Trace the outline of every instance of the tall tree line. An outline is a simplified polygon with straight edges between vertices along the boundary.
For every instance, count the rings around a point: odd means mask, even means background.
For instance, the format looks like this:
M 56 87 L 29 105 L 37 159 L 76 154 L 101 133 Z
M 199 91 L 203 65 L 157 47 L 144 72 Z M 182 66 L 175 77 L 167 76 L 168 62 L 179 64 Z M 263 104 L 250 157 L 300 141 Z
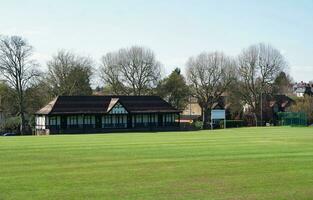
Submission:
M 156 87 L 161 77 L 161 66 L 160 62 L 156 60 L 155 56 L 152 50 L 142 47 L 134 46 L 130 48 L 121 49 L 116 52 L 108 53 L 102 57 L 100 71 L 101 77 L 104 82 L 106 86 L 110 87 L 113 94 L 140 95 L 151 94 L 151 90 Z
M 71 51 L 63 50 L 56 52 L 48 62 L 46 71 L 40 71 L 40 67 L 33 59 L 33 48 L 24 38 L 17 36 L 1 36 L 0 41 L 0 67 L 1 77 L 3 81 L 0 85 L 1 105 L 10 102 L 10 109 L 6 109 L 6 112 L 19 117 L 20 132 L 23 133 L 31 115 L 34 112 L 53 98 L 59 95 L 93 95 L 92 84 L 96 77 L 103 82 L 104 94 L 121 95 L 160 95 L 175 107 L 181 110 L 185 108 L 191 96 L 197 99 L 201 107 L 205 127 L 209 126 L 210 111 L 215 102 L 223 96 L 232 95 L 232 99 L 239 109 L 240 105 L 248 105 L 256 120 L 260 117 L 260 101 L 262 95 L 289 90 L 285 85 L 290 83 L 290 77 L 285 72 L 287 64 L 286 60 L 279 51 L 270 45 L 262 44 L 253 45 L 244 50 L 236 57 L 229 56 L 222 52 L 205 52 L 187 59 L 185 71 L 186 77 L 181 73 L 181 69 L 177 68 L 168 76 L 162 77 L 163 66 L 151 49 L 138 46 L 134 46 L 107 53 L 102 56 L 99 65 L 89 57 L 79 55 Z M 9 91 L 7 95 L 3 95 L 5 91 Z
M 1 74 L 5 80 L 8 85 L 12 88 L 13 94 L 16 98 L 16 104 L 18 108 L 17 114 L 20 118 L 20 132 L 23 134 L 25 131 L 25 96 L 25 92 L 31 85 L 35 79 L 35 78 L 39 76 L 39 72 L 37 70 L 36 64 L 31 58 L 33 51 L 32 46 L 28 44 L 28 42 L 22 38 L 17 36 L 12 36 L 10 37 L 2 37 L 0 40 L 0 68 Z
M 204 124 L 204 128 L 208 127 L 209 118 L 211 109 L 214 103 L 218 101 L 221 96 L 225 93 L 231 84 L 235 79 L 235 61 L 231 58 L 222 53 L 218 52 L 214 52 L 210 53 L 202 53 L 195 57 L 191 57 L 187 62 L 187 76 L 194 95 L 198 100 L 198 102 L 202 109 L 203 120 Z

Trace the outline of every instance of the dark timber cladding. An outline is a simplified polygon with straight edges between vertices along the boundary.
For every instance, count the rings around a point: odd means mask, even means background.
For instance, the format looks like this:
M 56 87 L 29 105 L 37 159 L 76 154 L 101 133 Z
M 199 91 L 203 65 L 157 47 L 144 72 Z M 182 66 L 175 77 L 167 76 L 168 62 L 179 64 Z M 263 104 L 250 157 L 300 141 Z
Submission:
M 168 103 L 158 96 L 59 96 L 37 112 L 36 115 L 36 130 L 51 133 L 72 133 L 95 132 L 107 132 L 111 130 L 131 129 L 134 130 L 145 129 L 149 130 L 154 129 L 165 129 L 165 130 L 179 127 L 179 117 L 180 111 L 174 108 Z

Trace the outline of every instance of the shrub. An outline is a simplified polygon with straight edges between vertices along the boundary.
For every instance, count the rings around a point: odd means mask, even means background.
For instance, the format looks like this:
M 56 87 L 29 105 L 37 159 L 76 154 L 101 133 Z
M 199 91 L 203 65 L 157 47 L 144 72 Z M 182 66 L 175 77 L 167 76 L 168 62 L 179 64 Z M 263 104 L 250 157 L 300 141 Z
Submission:
M 198 121 L 194 122 L 194 124 L 195 128 L 200 130 L 203 129 L 203 122 L 201 121 Z
M 288 110 L 292 112 L 304 112 L 306 114 L 308 123 L 311 124 L 313 123 L 313 97 L 311 96 L 305 95 L 305 96 L 301 98 L 297 98 L 295 102 Z
M 18 117 L 9 117 L 11 118 L 7 118 L 3 124 L 1 128 L 3 131 L 18 132 L 20 125 L 20 118 Z

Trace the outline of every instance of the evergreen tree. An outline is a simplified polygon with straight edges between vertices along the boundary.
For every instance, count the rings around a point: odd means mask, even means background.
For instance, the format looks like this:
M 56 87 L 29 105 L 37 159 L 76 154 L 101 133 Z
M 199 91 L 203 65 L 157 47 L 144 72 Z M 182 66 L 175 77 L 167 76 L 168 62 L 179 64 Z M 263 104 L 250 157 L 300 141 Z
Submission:
M 173 106 L 178 109 L 184 109 L 187 105 L 190 94 L 189 88 L 188 87 L 186 83 L 186 81 L 179 68 L 176 68 L 171 74 L 160 82 L 157 88 L 157 94 L 166 100 Z

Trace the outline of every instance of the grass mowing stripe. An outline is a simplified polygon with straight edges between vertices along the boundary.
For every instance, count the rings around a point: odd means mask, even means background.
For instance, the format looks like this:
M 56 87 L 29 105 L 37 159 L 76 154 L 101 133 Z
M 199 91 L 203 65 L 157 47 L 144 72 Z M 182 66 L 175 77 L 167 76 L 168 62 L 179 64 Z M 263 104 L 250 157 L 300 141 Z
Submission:
M 211 131 L 113 134 L 77 135 L 63 135 L 43 137 L 0 137 L 0 199 L 168 199 L 310 199 L 313 195 L 313 159 L 313 128 L 304 128 L 269 127 L 265 128 L 246 128 Z

